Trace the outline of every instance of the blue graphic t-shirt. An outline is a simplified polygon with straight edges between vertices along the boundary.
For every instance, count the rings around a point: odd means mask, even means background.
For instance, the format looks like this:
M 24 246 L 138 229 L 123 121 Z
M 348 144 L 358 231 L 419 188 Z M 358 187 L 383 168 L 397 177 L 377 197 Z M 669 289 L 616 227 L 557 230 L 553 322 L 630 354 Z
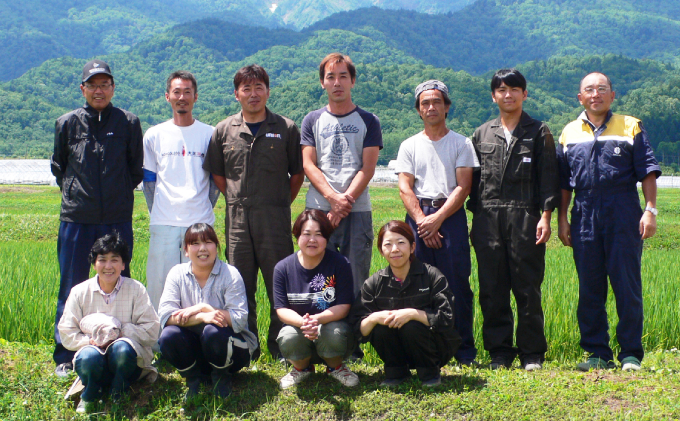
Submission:
M 318 266 L 310 270 L 304 268 L 299 262 L 296 252 L 277 263 L 274 271 L 273 284 L 275 309 L 288 308 L 302 315 L 307 313 L 311 315 L 320 313 L 332 306 L 353 303 L 353 281 L 351 267 L 347 259 L 337 252 L 327 249 L 323 258 Z
M 301 145 L 315 146 L 317 155 L 317 165 L 330 185 L 336 192 L 343 193 L 347 190 L 356 174 L 363 167 L 363 149 L 367 147 L 383 147 L 380 123 L 377 116 L 358 107 L 346 115 L 333 115 L 325 107 L 308 114 L 303 120 L 301 132 Z M 330 204 L 311 184 L 306 197 L 306 207 L 330 212 Z M 353 205 L 352 212 L 361 212 L 372 211 L 367 187 Z

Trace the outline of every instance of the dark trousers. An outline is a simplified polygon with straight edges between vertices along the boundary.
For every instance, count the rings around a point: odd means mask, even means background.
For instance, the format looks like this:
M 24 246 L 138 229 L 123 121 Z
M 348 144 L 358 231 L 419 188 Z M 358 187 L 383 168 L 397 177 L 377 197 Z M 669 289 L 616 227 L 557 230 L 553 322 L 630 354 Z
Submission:
M 639 231 L 639 222 L 642 215 L 638 194 L 635 188 L 630 192 L 585 197 L 577 193 L 572 210 L 571 231 L 574 259 L 579 278 L 579 298 L 577 314 L 581 337 L 580 345 L 586 352 L 608 361 L 613 360 L 613 353 L 609 343 L 609 327 L 605 305 L 608 291 L 607 276 L 614 292 L 619 322 L 615 331 L 621 351 L 617 357 L 620 361 L 629 356 L 643 360 L 644 350 L 642 345 L 643 315 L 641 260 L 643 243 Z
M 204 375 L 209 375 L 213 369 L 228 369 L 229 373 L 234 373 L 244 367 L 248 366 L 250 362 L 250 355 L 246 341 L 240 333 L 235 333 L 231 327 L 221 327 L 211 324 L 202 324 L 189 327 L 167 326 L 162 330 L 159 340 L 160 349 L 163 357 L 181 372 L 197 366 Z
M 486 208 L 480 210 L 474 215 L 471 236 L 478 263 L 480 305 L 484 319 L 483 324 L 483 336 L 485 349 L 490 353 L 491 357 L 502 356 L 514 358 L 518 352 L 523 362 L 528 357 L 536 357 L 542 360 L 547 349 L 547 344 L 544 332 L 544 315 L 541 303 L 541 285 L 544 279 L 545 265 L 545 244 L 536 245 L 536 228 L 540 218 L 539 210 L 529 210 L 521 208 Z M 514 319 L 510 303 L 512 290 L 517 306 L 517 323 L 516 338 L 517 350 L 513 346 Z
M 454 325 L 461 337 L 462 343 L 455 355 L 457 361 L 471 361 L 475 359 L 477 352 L 474 342 L 473 327 L 473 294 L 470 287 L 469 278 L 471 273 L 470 250 L 465 210 L 462 208 L 444 221 L 439 231 L 443 237 L 441 249 L 432 249 L 427 247 L 424 242 L 417 234 L 417 226 L 415 222 L 410 216 L 406 215 L 406 222 L 412 227 L 416 240 L 415 256 L 421 261 L 435 266 L 443 273 L 454 296 Z M 421 206 L 425 216 L 434 213 L 439 209 L 427 206 Z
M 102 397 L 104 387 L 110 386 L 112 395 L 117 396 L 127 391 L 131 383 L 138 379 L 142 370 L 137 364 L 137 355 L 132 346 L 124 341 L 118 341 L 111 345 L 103 356 L 98 350 L 91 346 L 85 347 L 76 358 L 74 368 L 85 387 L 81 394 L 81 398 L 89 403 Z
M 278 333 L 283 326 L 276 313 L 273 300 L 273 273 L 275 265 L 294 251 L 291 234 L 291 216 L 289 207 L 246 207 L 239 205 L 229 205 L 227 211 L 226 231 L 227 245 L 226 255 L 228 262 L 237 268 L 244 281 L 249 310 L 249 329 L 259 339 L 256 297 L 258 276 L 258 269 L 261 271 L 270 305 L 270 322 L 267 337 L 267 344 L 269 351 L 273 357 L 277 357 L 280 353 L 276 340 Z
M 56 365 L 72 361 L 76 351 L 69 351 L 63 347 L 58 330 L 58 324 L 63 313 L 65 303 L 73 287 L 89 278 L 90 266 L 88 256 L 93 245 L 96 240 L 115 230 L 119 232 L 122 238 L 128 245 L 131 257 L 133 249 L 133 234 L 131 222 L 112 224 L 82 224 L 62 221 L 59 228 L 57 250 L 60 269 L 60 287 L 57 301 L 54 330 L 55 346 L 53 357 Z M 127 264 L 121 275 L 128 277 L 131 275 Z
M 427 326 L 417 321 L 410 321 L 398 329 L 376 324 L 369 337 L 370 342 L 384 363 L 386 378 L 391 379 L 403 378 L 409 374 L 409 369 L 415 368 L 421 381 L 425 381 L 438 376 L 442 364 L 438 353 L 436 341 L 434 335 Z

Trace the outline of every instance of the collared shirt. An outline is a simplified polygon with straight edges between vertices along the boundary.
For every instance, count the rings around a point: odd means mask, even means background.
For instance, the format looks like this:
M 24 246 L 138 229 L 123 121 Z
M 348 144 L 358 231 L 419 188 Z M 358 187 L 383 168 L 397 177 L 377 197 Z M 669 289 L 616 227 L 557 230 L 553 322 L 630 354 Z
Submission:
M 235 267 L 216 259 L 210 275 L 204 287 L 200 287 L 192 271 L 191 262 L 176 265 L 169 272 L 159 304 L 159 317 L 163 328 L 173 312 L 202 303 L 208 304 L 214 308 L 228 311 L 232 322 L 232 328 L 235 333 L 241 333 L 245 338 L 251 353 L 257 346 L 256 336 L 248 330 L 248 306 L 245 291 L 245 287 L 241 275 Z
M 125 279 L 123 276 L 119 276 L 118 280 L 112 292 L 111 293 L 107 293 L 102 290 L 99 281 L 98 275 L 95 277 L 97 281 L 94 290 L 101 294 L 106 304 L 109 305 L 114 301 Z
M 585 110 L 578 119 L 568 124 L 564 129 L 560 137 L 557 153 L 561 188 L 567 190 L 585 191 L 592 190 L 614 192 L 624 189 L 634 189 L 636 182 L 641 181 L 650 173 L 655 172 L 657 177 L 662 174 L 646 133 L 640 120 L 630 116 L 614 114 L 610 111 L 602 125 L 596 128 L 588 119 Z

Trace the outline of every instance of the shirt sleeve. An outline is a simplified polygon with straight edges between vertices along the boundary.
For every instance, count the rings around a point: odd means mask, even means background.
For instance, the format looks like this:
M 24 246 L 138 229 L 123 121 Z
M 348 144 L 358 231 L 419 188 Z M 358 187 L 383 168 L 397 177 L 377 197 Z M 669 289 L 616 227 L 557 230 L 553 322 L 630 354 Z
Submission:
M 366 135 L 364 139 L 363 148 L 373 147 L 378 146 L 381 150 L 383 147 L 383 142 L 380 122 L 378 117 L 376 115 L 366 112 L 361 115 L 366 125 Z
M 372 313 L 380 310 L 375 303 L 375 285 L 378 280 L 378 275 L 375 274 L 363 283 L 361 290 L 360 297 L 354 304 L 351 310 L 349 317 L 352 326 L 357 337 L 361 338 L 361 342 L 367 342 L 370 336 L 364 337 L 361 333 L 361 322 Z
M 319 117 L 319 112 L 311 112 L 304 117 L 302 124 L 301 139 L 300 141 L 301 145 L 310 146 L 316 147 L 316 141 L 314 133 L 314 126 Z
M 144 176 L 143 169 L 144 156 L 143 133 L 139 119 L 134 115 L 130 122 L 131 126 L 131 134 L 128 149 L 128 165 L 133 189 L 137 187 L 142 181 Z
M 572 191 L 573 189 L 571 186 L 571 172 L 568 161 L 564 145 L 565 145 L 565 135 L 564 130 L 561 135 L 557 146 L 556 153 L 558 168 L 559 180 L 560 188 L 564 190 Z
M 414 141 L 411 139 L 407 139 L 401 143 L 399 148 L 396 163 L 395 174 L 404 173 L 415 175 L 415 169 L 413 153 L 413 147 Z
M 540 130 L 539 138 L 540 148 L 537 147 L 537 161 L 536 165 L 538 190 L 540 198 L 539 207 L 544 211 L 548 210 L 552 211 L 559 205 L 560 199 L 559 179 L 555 144 L 554 139 L 547 125 L 543 123 Z
M 144 181 L 154 181 L 156 180 L 147 180 L 146 177 L 147 172 L 156 173 L 158 172 L 157 159 L 155 148 L 155 138 L 153 129 L 149 129 L 145 134 L 143 139 L 144 149 L 144 161 L 143 166 L 145 174 L 145 178 Z
M 301 152 L 301 134 L 294 122 L 289 128 L 288 157 L 288 173 L 292 175 L 300 174 L 303 170 L 303 162 Z
M 132 313 L 132 323 L 123 323 L 121 327 L 121 336 L 131 339 L 144 347 L 152 347 L 158 340 L 160 329 L 159 317 L 154 309 L 146 290 L 141 284 L 136 284 L 133 308 L 131 309 Z M 133 282 L 129 278 L 126 282 Z
M 427 318 L 430 325 L 434 331 L 438 331 L 451 329 L 454 325 L 453 304 L 453 296 L 446 279 L 442 273 L 437 268 L 430 266 L 427 271 L 431 282 L 431 306 L 426 310 Z
M 289 265 L 286 264 L 287 258 L 277 263 L 274 270 L 273 279 L 274 307 L 275 309 L 284 308 L 289 308 L 289 305 L 287 297 L 287 293 L 288 271 Z
M 354 295 L 353 276 L 350 263 L 344 256 L 339 255 L 337 259 L 336 268 L 336 300 L 334 305 L 347 304 L 353 304 L 354 300 Z
M 62 316 L 58 324 L 58 329 L 62 344 L 65 348 L 72 351 L 76 351 L 85 346 L 89 345 L 90 338 L 85 333 L 81 331 L 80 324 L 80 320 L 83 318 L 82 305 L 79 301 L 78 290 L 72 290 L 66 302 Z
M 232 322 L 232 329 L 237 333 L 248 330 L 248 308 L 245 287 L 242 277 L 236 268 L 230 265 L 225 264 L 224 270 L 228 268 L 228 273 L 231 279 L 229 287 L 225 289 L 224 301 L 227 308 L 223 309 L 228 311 Z
M 160 320 L 160 325 L 163 329 L 171 316 L 173 312 L 182 308 L 181 297 L 181 287 L 180 285 L 182 278 L 179 268 L 181 266 L 174 266 L 168 274 L 160 300 L 158 309 L 158 313 Z
M 649 141 L 648 135 L 641 122 L 638 122 L 638 128 L 639 132 L 634 136 L 633 153 L 634 167 L 636 175 L 638 181 L 642 181 L 649 173 L 655 172 L 657 179 L 661 174 L 661 169 L 654 155 L 653 150 Z
M 465 138 L 458 143 L 458 149 L 457 147 L 458 155 L 456 158 L 455 168 L 459 168 L 463 167 L 470 168 L 476 168 L 480 167 L 478 159 L 472 142 L 469 138 Z
M 69 151 L 68 146 L 67 124 L 61 118 L 55 121 L 55 133 L 53 154 L 50 161 L 51 171 L 56 178 L 57 185 L 62 189 L 63 179 L 68 163 L 68 155 Z
M 206 152 L 206 156 L 202 168 L 212 174 L 223 177 L 226 177 L 226 172 L 224 160 L 224 152 L 222 148 L 222 130 L 227 130 L 219 125 L 218 125 L 213 132 Z

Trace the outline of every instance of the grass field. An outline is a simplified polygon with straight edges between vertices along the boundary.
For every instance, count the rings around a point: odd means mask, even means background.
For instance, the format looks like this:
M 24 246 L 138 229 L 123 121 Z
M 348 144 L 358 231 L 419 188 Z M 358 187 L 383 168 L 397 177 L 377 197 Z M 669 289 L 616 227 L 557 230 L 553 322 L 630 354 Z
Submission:
M 515 370 L 499 373 L 477 370 L 457 371 L 455 367 L 446 367 L 443 389 L 435 393 L 423 391 L 415 382 L 393 392 L 376 389 L 380 376 L 379 360 L 370 349 L 364 362 L 355 366 L 363 382 L 359 390 L 344 390 L 319 375 L 306 387 L 294 392 L 279 392 L 276 382 L 285 369 L 267 359 L 258 362 L 256 369 L 239 375 L 235 382 L 236 394 L 225 403 L 208 400 L 198 407 L 183 410 L 179 398 L 182 393 L 181 379 L 168 368 L 160 383 L 134 397 L 134 405 L 112 407 L 115 418 L 154 419 L 290 418 L 327 419 L 331 418 L 442 419 L 541 419 L 604 418 L 639 419 L 680 418 L 680 408 L 677 403 L 680 354 L 663 350 L 680 348 L 680 324 L 678 320 L 680 293 L 677 284 L 680 274 L 680 190 L 659 190 L 658 234 L 646 242 L 643 257 L 643 277 L 645 308 L 644 344 L 650 355 L 645 361 L 645 370 L 636 375 L 620 373 L 578 375 L 568 368 L 583 357 L 576 320 L 578 284 L 570 249 L 564 248 L 554 234 L 548 245 L 543 298 L 549 347 L 547 369 L 535 375 Z M 53 317 L 59 277 L 56 250 L 60 193 L 55 187 L 0 186 L 0 339 L 0 360 L 8 369 L 0 372 L 0 419 L 70 419 L 73 415 L 72 404 L 63 402 L 57 395 L 68 387 L 51 375 L 50 352 L 53 330 Z M 137 192 L 134 219 L 135 248 L 131 269 L 133 277 L 145 283 L 146 256 L 148 249 L 148 216 L 142 195 Z M 371 188 L 375 231 L 389 219 L 403 219 L 404 210 L 395 187 Z M 475 304 L 475 331 L 480 361 L 487 361 L 481 340 L 481 313 Z M 615 335 L 616 313 L 611 293 L 608 302 L 613 348 L 617 348 Z M 217 207 L 217 231 L 223 240 L 224 200 Z M 385 262 L 374 247 L 372 272 L 384 266 Z M 267 302 L 260 288 L 258 314 L 267 314 Z M 477 298 L 476 263 L 473 252 L 471 284 Z M 304 190 L 293 205 L 293 216 L 303 209 Z

